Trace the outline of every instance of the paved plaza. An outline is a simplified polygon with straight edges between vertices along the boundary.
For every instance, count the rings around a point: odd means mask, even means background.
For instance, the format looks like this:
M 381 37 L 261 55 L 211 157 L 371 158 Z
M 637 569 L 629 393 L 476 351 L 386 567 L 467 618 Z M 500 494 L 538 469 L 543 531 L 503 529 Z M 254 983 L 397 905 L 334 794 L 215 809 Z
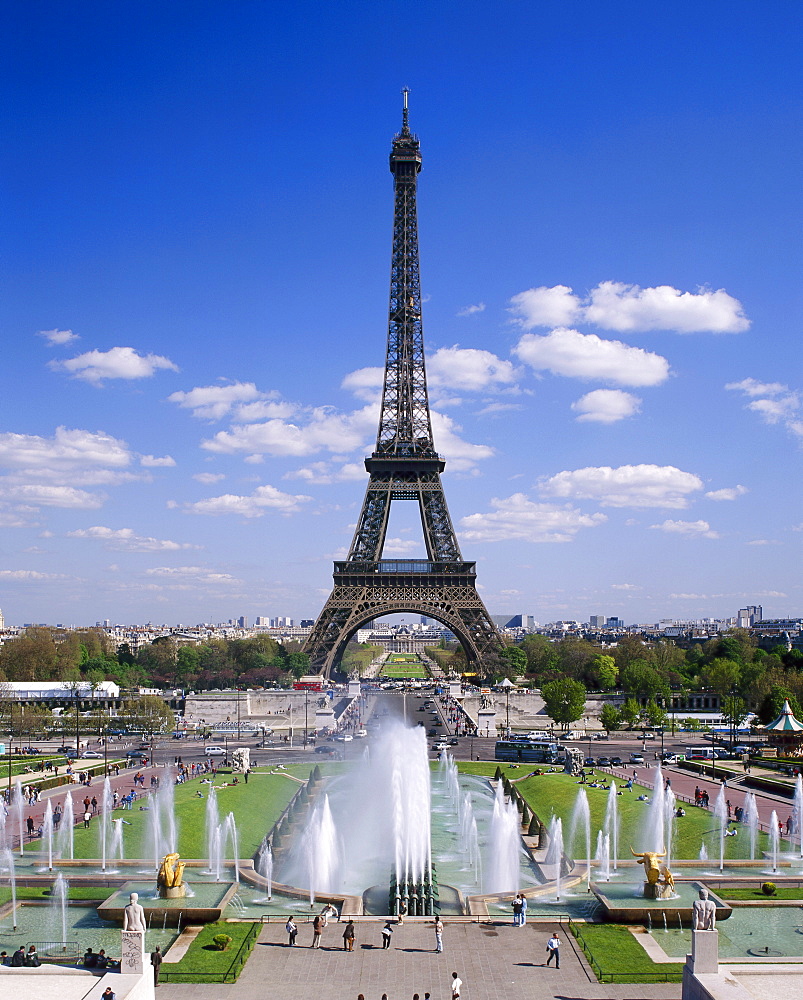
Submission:
M 523 929 L 508 924 L 446 923 L 443 954 L 435 954 L 433 925 L 409 921 L 395 930 L 390 950 L 381 950 L 381 920 L 358 921 L 354 952 L 342 951 L 342 924 L 330 924 L 324 932 L 323 949 L 311 950 L 312 925 L 300 925 L 297 948 L 287 948 L 283 923 L 266 924 L 236 985 L 159 985 L 157 1000 L 355 1000 L 361 992 L 367 1000 L 379 1000 L 384 992 L 390 1000 L 410 1000 L 416 992 L 423 999 L 426 991 L 435 1000 L 451 1000 L 451 973 L 456 970 L 463 981 L 462 1000 L 680 1000 L 680 984 L 634 985 L 599 985 L 566 929 L 562 931 L 561 970 L 544 967 L 547 940 L 555 928 L 552 923 L 530 921 Z

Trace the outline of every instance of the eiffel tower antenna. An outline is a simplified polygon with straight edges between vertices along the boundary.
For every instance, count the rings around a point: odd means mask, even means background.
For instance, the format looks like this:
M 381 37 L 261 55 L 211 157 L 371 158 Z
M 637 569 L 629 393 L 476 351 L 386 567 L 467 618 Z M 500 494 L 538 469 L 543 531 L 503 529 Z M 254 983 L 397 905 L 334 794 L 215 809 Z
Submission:
M 328 674 L 338 663 L 348 641 L 357 629 L 376 617 L 399 612 L 412 612 L 439 620 L 459 638 L 469 664 L 505 647 L 476 589 L 475 563 L 463 560 L 447 506 L 440 477 L 446 465 L 434 448 L 428 399 L 422 323 L 416 200 L 417 177 L 422 165 L 419 139 L 409 130 L 408 89 L 403 89 L 402 129 L 391 142 L 390 169 L 394 177 L 394 213 L 387 345 L 380 419 L 375 450 L 364 462 L 370 477 L 363 505 L 347 559 L 334 564 L 334 587 L 304 647 L 314 669 Z M 416 501 L 419 505 L 427 560 L 388 560 L 382 558 L 390 510 L 393 501 Z

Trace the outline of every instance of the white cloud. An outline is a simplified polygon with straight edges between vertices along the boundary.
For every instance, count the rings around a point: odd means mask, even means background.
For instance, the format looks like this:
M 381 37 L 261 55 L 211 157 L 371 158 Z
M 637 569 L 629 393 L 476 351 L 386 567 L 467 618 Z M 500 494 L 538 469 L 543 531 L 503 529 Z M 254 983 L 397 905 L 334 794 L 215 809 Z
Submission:
M 514 403 L 492 402 L 477 411 L 478 416 L 492 415 L 512 411 L 519 411 L 524 409 L 523 404 Z
M 141 355 L 132 347 L 115 347 L 106 352 L 94 350 L 65 361 L 51 361 L 48 366 L 55 370 L 62 370 L 72 373 L 74 377 L 99 384 L 106 379 L 136 379 L 150 377 L 159 369 L 178 371 L 178 367 L 166 357 L 153 354 Z
M 169 455 L 161 457 L 155 457 L 151 455 L 142 455 L 140 458 L 140 464 L 144 467 L 154 468 L 159 467 L 174 467 L 176 464 L 175 460 Z
M 727 383 L 724 389 L 734 391 L 740 391 L 749 397 L 764 396 L 772 397 L 790 392 L 788 386 L 778 383 L 764 383 L 750 377 L 737 382 Z
M 733 333 L 747 330 L 750 325 L 740 302 L 723 290 L 700 289 L 695 293 L 681 291 L 670 286 L 645 288 L 620 282 L 604 281 L 591 290 L 586 298 L 575 295 L 570 287 L 563 285 L 533 288 L 514 296 L 509 303 L 516 322 L 524 328 L 565 326 L 571 323 L 585 323 L 620 332 L 641 332 L 653 330 L 667 330 L 682 333 L 702 332 Z
M 47 331 L 38 331 L 37 335 L 47 340 L 51 346 L 62 346 L 80 338 L 70 330 L 63 330 L 55 329 Z
M 456 315 L 459 317 L 465 317 L 483 312 L 486 307 L 485 303 L 481 302 L 474 305 L 469 305 L 459 310 Z
M 276 418 L 283 419 L 289 418 L 299 411 L 299 407 L 295 404 L 285 401 L 258 400 L 254 402 L 238 404 L 234 407 L 234 415 L 236 420 L 247 422 Z
M 62 574 L 47 573 L 31 570 L 0 570 L 0 579 L 5 580 L 13 580 L 18 582 L 62 581 L 70 578 Z
M 89 539 L 103 541 L 107 549 L 118 549 L 137 552 L 175 551 L 186 549 L 197 549 L 202 547 L 189 543 L 181 543 L 144 536 L 138 536 L 131 528 L 115 529 L 103 526 L 93 526 L 85 529 L 78 529 L 68 532 L 67 536 L 72 538 Z
M 22 502 L 37 507 L 46 506 L 73 509 L 96 509 L 102 506 L 106 498 L 104 494 L 95 494 L 68 486 L 44 485 L 5 485 L 0 482 L 0 499 Z
M 623 584 L 612 584 L 610 589 L 625 591 L 636 591 L 642 589 L 640 586 L 627 583 Z
M 286 473 L 282 478 L 287 479 L 299 479 L 310 484 L 321 485 L 328 485 L 336 482 L 364 480 L 366 476 L 366 471 L 364 465 L 357 463 L 346 463 L 337 468 L 326 462 L 316 462 L 305 467 Z
M 270 510 L 282 514 L 290 514 L 298 512 L 303 504 L 310 501 L 310 497 L 303 495 L 290 495 L 282 492 L 270 485 L 259 486 L 250 496 L 228 494 L 217 497 L 185 504 L 184 508 L 187 513 L 216 516 L 227 514 L 233 514 L 248 518 L 260 517 Z
M 581 528 L 594 527 L 607 520 L 606 515 L 600 513 L 587 515 L 568 504 L 560 505 L 533 502 L 521 492 L 506 498 L 491 500 L 492 512 L 472 514 L 461 519 L 461 537 L 468 541 L 491 542 L 514 540 L 536 543 L 543 542 L 571 542 Z
M 624 386 L 653 386 L 664 382 L 669 374 L 669 363 L 662 356 L 615 341 L 605 340 L 594 334 L 585 335 L 573 329 L 559 328 L 544 336 L 525 334 L 514 349 L 514 353 L 536 371 L 547 370 L 557 375 L 585 379 L 594 379 Z
M 192 476 L 193 479 L 203 484 L 210 485 L 226 479 L 225 474 L 219 473 L 199 473 Z
M 447 461 L 451 470 L 464 472 L 473 470 L 477 462 L 492 457 L 494 453 L 494 449 L 488 446 L 469 443 L 458 436 L 462 428 L 447 415 L 432 411 L 431 418 L 434 444 L 436 449 Z
M 375 401 L 380 397 L 384 379 L 384 368 L 376 366 L 372 366 L 356 370 L 346 375 L 341 382 L 341 387 L 352 393 L 359 398 L 368 401 Z
M 177 581 L 188 581 L 198 584 L 238 584 L 242 582 L 229 574 L 217 572 L 204 567 L 190 566 L 183 567 L 156 567 L 145 570 L 146 575 Z
M 536 327 L 563 327 L 582 319 L 581 299 L 573 294 L 570 287 L 563 285 L 551 286 L 542 286 L 530 289 L 513 296 L 510 301 L 510 312 L 516 316 L 516 322 L 527 330 Z
M 719 537 L 718 533 L 711 530 L 709 523 L 703 520 L 698 520 L 693 522 L 685 521 L 666 520 L 660 524 L 651 525 L 650 528 L 663 531 L 667 533 L 678 534 L 690 537 L 717 538 Z
M 606 467 L 589 467 L 572 471 L 563 471 L 540 482 L 540 489 L 546 495 L 558 497 L 592 499 L 605 506 L 620 507 L 647 507 L 684 508 L 688 506 L 688 495 L 703 488 L 703 481 L 695 474 L 684 472 L 672 466 L 660 466 L 649 464 L 627 465 L 616 468 Z
M 605 423 L 611 423 L 624 419 L 640 412 L 641 401 L 638 397 L 620 390 L 611 390 L 602 389 L 589 392 L 571 404 L 571 408 L 579 413 L 577 421 L 589 421 Z
M 763 539 L 755 539 L 750 541 L 745 544 L 752 546 L 759 546 L 776 545 L 780 544 L 777 540 Z
M 767 424 L 776 424 L 782 421 L 787 422 L 796 412 L 800 406 L 800 398 L 793 393 L 787 396 L 776 399 L 755 399 L 748 403 L 746 408 L 759 414 Z
M 484 391 L 515 383 L 517 375 L 514 365 L 510 362 L 499 358 L 491 352 L 478 349 L 465 349 L 455 345 L 448 348 L 440 348 L 427 360 L 427 371 L 428 383 L 434 387 L 458 388 L 462 391 Z
M 126 468 L 131 462 L 132 456 L 126 443 L 105 433 L 69 429 L 62 426 L 57 428 L 53 438 L 12 433 L 0 433 L 0 467 L 17 470 L 23 470 L 30 475 L 73 474 L 88 467 Z
M 265 400 L 270 394 L 261 393 L 254 383 L 235 383 L 197 387 L 187 391 L 177 391 L 168 396 L 168 400 L 185 409 L 190 409 L 193 416 L 200 419 L 213 420 L 220 419 L 230 413 L 237 404 L 242 405 Z
M 749 492 L 747 488 L 741 485 L 738 485 L 732 488 L 723 488 L 718 490 L 707 492 L 704 494 L 707 499 L 718 501 L 732 501 Z
M 385 540 L 382 554 L 384 558 L 395 556 L 400 556 L 411 555 L 422 548 L 422 543 L 414 539 L 403 539 L 396 537 Z

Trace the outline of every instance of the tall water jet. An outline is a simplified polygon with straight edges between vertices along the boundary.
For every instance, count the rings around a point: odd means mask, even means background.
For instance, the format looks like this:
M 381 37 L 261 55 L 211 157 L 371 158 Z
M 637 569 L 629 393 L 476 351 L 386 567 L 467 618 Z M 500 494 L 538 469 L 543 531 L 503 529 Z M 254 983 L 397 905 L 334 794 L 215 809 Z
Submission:
M 165 774 L 165 780 L 161 783 L 156 796 L 158 803 L 161 820 L 161 825 L 163 854 L 175 853 L 177 845 L 177 834 L 174 785 L 171 774 Z
M 412 730 L 402 729 L 388 733 L 390 757 L 390 819 L 394 842 L 395 872 L 398 883 L 422 883 L 431 871 L 430 771 L 424 727 L 416 727 Z
M 69 889 L 69 883 L 62 874 L 58 874 L 53 884 L 51 895 L 50 909 L 57 934 L 61 935 L 56 939 L 61 942 L 62 950 L 66 950 L 67 934 L 67 912 Z
M 780 833 L 777 813 L 774 809 L 771 814 L 770 821 L 769 837 L 770 841 L 770 852 L 772 859 L 772 873 L 777 872 L 777 868 Z
M 111 819 L 113 804 L 110 780 L 107 776 L 104 780 L 101 796 L 100 808 L 99 837 L 100 841 L 103 873 L 107 870 L 107 863 L 111 842 Z
M 73 801 L 71 792 L 67 791 L 65 795 L 62 816 L 60 821 L 57 840 L 58 850 L 62 859 L 68 858 L 74 861 L 74 822 L 75 822 Z
M 263 877 L 267 883 L 267 898 L 271 900 L 272 894 L 273 870 L 273 854 L 270 842 L 266 837 L 261 843 L 257 857 L 256 868 L 257 873 Z
M 490 830 L 490 858 L 487 867 L 485 892 L 518 892 L 519 884 L 520 820 L 518 810 L 512 799 L 507 799 L 504 793 L 502 782 L 497 781 Z
M 554 880 L 556 884 L 556 901 L 560 901 L 561 897 L 562 869 L 564 847 L 563 842 L 562 822 L 561 818 L 553 816 L 550 824 L 549 837 L 549 844 L 544 864 L 552 867 L 548 874 L 554 874 Z
M 6 826 L 7 811 L 3 802 L 0 800 L 0 851 L 5 850 L 8 845 L 7 839 Z
M 610 838 L 608 834 L 599 829 L 597 839 L 596 858 L 598 865 L 600 878 L 610 882 L 611 874 L 610 847 Z
M 11 914 L 13 931 L 17 930 L 17 911 L 16 888 L 15 866 L 14 857 L 10 847 L 3 852 L 4 863 L 8 873 L 12 907 Z
M 613 866 L 614 871 L 618 870 L 619 834 L 619 821 L 617 797 L 618 793 L 616 783 L 612 780 L 610 786 L 605 815 L 604 824 L 604 830 L 609 838 L 611 850 Z
M 724 868 L 724 850 L 725 836 L 727 831 L 728 815 L 725 794 L 725 788 L 721 784 L 716 800 L 714 810 L 714 814 L 718 822 L 719 852 L 720 857 L 719 868 L 721 873 Z
M 755 794 L 751 792 L 745 792 L 744 809 L 745 822 L 748 828 L 750 848 L 750 861 L 755 860 L 757 837 L 759 830 L 759 814 Z
M 590 823 L 590 810 L 586 790 L 581 787 L 578 792 L 576 797 L 572 815 L 570 841 L 573 859 L 577 857 L 576 842 L 578 831 L 583 835 L 582 843 L 586 865 L 587 882 L 590 886 L 591 876 L 591 862 Z
M 794 849 L 794 841 L 797 837 L 800 858 L 803 858 L 803 776 L 799 772 L 796 779 L 792 817 L 793 823 L 790 833 L 790 848 Z
M 121 818 L 112 819 L 112 835 L 110 855 L 112 859 L 124 860 L 125 856 L 124 849 L 123 828 L 125 821 Z
M 24 856 L 24 835 L 25 831 L 24 818 L 24 801 L 21 782 L 19 777 L 17 777 L 15 783 L 14 803 L 17 816 L 19 843 L 19 853 L 21 857 Z
M 234 879 L 238 884 L 240 880 L 239 865 L 239 848 L 238 833 L 235 818 L 233 812 L 228 812 L 224 826 L 224 832 L 221 838 L 224 844 L 227 842 L 231 844 L 234 868 Z
M 205 827 L 207 856 L 209 860 L 209 871 L 217 873 L 219 879 L 219 840 L 218 829 L 220 822 L 216 793 L 213 786 L 209 785 L 205 814 Z
M 665 849 L 665 803 L 662 771 L 660 765 L 655 770 L 655 780 L 652 799 L 645 821 L 642 839 L 644 846 L 643 850 L 651 852 L 663 853 Z
M 340 844 L 328 796 L 324 794 L 321 800 L 316 804 L 304 835 L 304 846 L 307 877 L 311 904 L 315 902 L 316 892 L 331 893 L 337 890 L 341 858 Z
M 466 792 L 462 799 L 460 815 L 459 848 L 467 860 L 468 869 L 474 872 L 478 883 L 481 879 L 481 870 L 478 829 L 470 793 Z
M 665 862 L 667 868 L 671 868 L 673 857 L 674 836 L 676 819 L 675 817 L 676 805 L 676 798 L 670 786 L 665 789 L 664 796 L 664 821 L 665 825 L 664 838 L 666 855 Z
M 47 852 L 48 858 L 48 871 L 52 871 L 53 867 L 53 812 L 51 800 L 48 799 L 46 806 L 43 824 L 43 838 Z
M 156 797 L 152 796 L 149 806 L 148 817 L 148 836 L 150 856 L 153 860 L 153 864 L 154 870 L 158 871 L 164 854 L 162 840 L 161 826 L 158 802 Z

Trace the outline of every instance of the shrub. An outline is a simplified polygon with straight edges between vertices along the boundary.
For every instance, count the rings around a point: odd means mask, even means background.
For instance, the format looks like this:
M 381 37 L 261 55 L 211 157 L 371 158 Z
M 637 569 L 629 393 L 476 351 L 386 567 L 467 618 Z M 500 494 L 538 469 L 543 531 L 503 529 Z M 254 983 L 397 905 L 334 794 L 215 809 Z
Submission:
M 776 887 L 775 883 L 767 881 L 761 884 L 761 889 L 762 893 L 768 896 L 774 895 L 776 891 Z
M 523 826 L 528 826 L 531 820 L 529 809 L 525 803 L 522 810 L 521 822 Z
M 232 938 L 228 935 L 224 934 L 218 934 L 213 937 L 213 943 L 218 951 L 223 951 L 227 950 L 228 946 L 231 942 Z
M 500 766 L 497 766 L 495 771 L 494 778 L 497 781 L 502 778 L 503 774 L 502 770 Z
M 529 824 L 528 831 L 528 835 L 532 837 L 538 837 L 540 829 L 540 824 L 537 816 L 533 814 Z

